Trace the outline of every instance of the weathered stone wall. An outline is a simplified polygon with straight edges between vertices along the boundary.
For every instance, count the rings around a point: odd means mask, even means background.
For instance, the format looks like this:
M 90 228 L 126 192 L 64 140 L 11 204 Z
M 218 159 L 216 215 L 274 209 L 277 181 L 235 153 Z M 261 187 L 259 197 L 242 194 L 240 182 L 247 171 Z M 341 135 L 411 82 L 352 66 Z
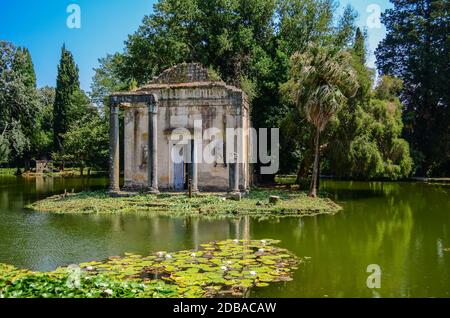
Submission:
M 219 129 L 225 137 L 225 128 L 236 128 L 236 114 L 242 113 L 240 126 L 247 129 L 250 125 L 248 105 L 245 98 L 245 94 L 236 88 L 227 86 L 222 83 L 190 85 L 169 85 L 165 84 L 160 85 L 156 84 L 145 87 L 145 91 L 155 94 L 158 98 L 159 109 L 158 114 L 158 173 L 159 185 L 161 189 L 171 189 L 173 184 L 173 164 L 171 160 L 171 153 L 174 141 L 170 139 L 172 131 L 177 128 L 185 128 L 192 132 L 194 131 L 194 120 L 202 120 L 203 129 L 214 127 Z M 148 175 L 148 111 L 145 104 L 134 104 L 125 108 L 125 187 L 146 187 Z M 218 163 L 209 164 L 203 163 L 198 165 L 198 184 L 200 190 L 220 190 L 225 191 L 229 189 L 230 176 L 229 165 Z M 240 189 L 247 189 L 250 184 L 250 165 L 241 163 L 240 180 Z M 243 136 L 241 151 L 244 155 L 244 160 L 248 163 L 249 147 L 249 136 Z M 203 141 L 203 147 L 210 142 Z M 220 153 L 217 158 L 220 162 Z M 164 81 L 170 81 L 167 77 Z

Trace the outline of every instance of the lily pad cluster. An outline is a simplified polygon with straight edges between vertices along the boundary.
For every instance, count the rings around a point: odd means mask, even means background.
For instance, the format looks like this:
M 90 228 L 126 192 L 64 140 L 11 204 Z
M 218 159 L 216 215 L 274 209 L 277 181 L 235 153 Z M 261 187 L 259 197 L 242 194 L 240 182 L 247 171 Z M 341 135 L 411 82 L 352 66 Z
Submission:
M 172 297 L 242 297 L 248 294 L 251 288 L 264 287 L 276 282 L 286 282 L 292 280 L 292 272 L 301 260 L 286 250 L 275 246 L 279 242 L 274 240 L 227 240 L 202 244 L 199 250 L 186 250 L 173 253 L 162 251 L 146 256 L 129 253 L 119 257 L 111 257 L 106 260 L 83 263 L 76 267 L 79 271 L 77 279 L 73 279 L 73 266 L 59 268 L 52 272 L 44 273 L 18 269 L 12 266 L 0 264 L 0 297 L 45 297 L 49 298 L 64 297 L 104 298 L 115 297 L 125 298 Z

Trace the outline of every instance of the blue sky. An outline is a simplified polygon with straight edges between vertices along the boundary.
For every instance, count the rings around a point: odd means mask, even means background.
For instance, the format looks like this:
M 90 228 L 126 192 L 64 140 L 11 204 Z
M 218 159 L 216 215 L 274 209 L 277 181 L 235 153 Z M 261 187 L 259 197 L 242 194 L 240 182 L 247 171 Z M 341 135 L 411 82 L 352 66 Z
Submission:
M 154 0 L 57 0 L 57 1 L 15 0 L 11 1 L 2 1 L 0 9 L 0 40 L 12 41 L 16 46 L 25 46 L 30 50 L 36 70 L 38 86 L 55 86 L 57 66 L 60 56 L 60 50 L 63 43 L 72 51 L 80 70 L 80 80 L 83 90 L 89 91 L 94 67 L 98 66 L 98 58 L 103 57 L 108 53 L 121 52 L 128 34 L 133 33 L 139 26 L 144 16 L 152 11 Z M 350 3 L 359 13 L 358 26 L 367 27 L 366 21 L 370 14 L 366 11 L 369 5 L 376 4 L 383 11 L 390 6 L 388 0 L 340 0 L 341 8 Z M 69 14 L 65 11 L 70 4 L 78 4 L 81 9 L 81 29 L 69 29 L 65 23 Z M 369 47 L 372 52 L 385 34 L 385 28 L 368 28 L 369 38 Z M 369 60 L 369 64 L 374 65 L 373 53 Z

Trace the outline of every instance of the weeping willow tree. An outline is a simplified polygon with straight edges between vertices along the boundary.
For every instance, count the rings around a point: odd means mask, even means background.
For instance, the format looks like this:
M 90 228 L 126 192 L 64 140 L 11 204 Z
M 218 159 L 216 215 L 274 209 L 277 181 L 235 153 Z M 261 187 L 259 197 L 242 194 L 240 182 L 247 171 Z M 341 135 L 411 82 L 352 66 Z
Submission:
M 282 88 L 282 92 L 297 104 L 300 111 L 315 128 L 314 147 L 314 162 L 309 197 L 317 197 L 317 186 L 319 174 L 319 163 L 320 135 L 332 117 L 339 112 L 342 106 L 346 103 L 347 99 L 355 95 L 359 87 L 355 72 L 351 65 L 351 57 L 349 53 L 332 47 L 320 46 L 310 44 L 306 50 L 302 53 L 295 53 L 291 58 L 291 72 L 289 81 Z

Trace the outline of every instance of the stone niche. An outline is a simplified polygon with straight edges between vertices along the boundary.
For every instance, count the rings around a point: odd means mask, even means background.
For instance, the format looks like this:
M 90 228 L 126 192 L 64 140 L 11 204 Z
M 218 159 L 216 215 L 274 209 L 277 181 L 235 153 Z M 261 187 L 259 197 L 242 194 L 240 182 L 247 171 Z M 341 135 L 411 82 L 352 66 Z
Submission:
M 43 174 L 49 172 L 51 172 L 52 169 L 51 169 L 49 161 L 45 160 L 36 160 L 36 164 L 35 173 L 38 174 Z

